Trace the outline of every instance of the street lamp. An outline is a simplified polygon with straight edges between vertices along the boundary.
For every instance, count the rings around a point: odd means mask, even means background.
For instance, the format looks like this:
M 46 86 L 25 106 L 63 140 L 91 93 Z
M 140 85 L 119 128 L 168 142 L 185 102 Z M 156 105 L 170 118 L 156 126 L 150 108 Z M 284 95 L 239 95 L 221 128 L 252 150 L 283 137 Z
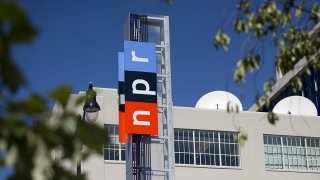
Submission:
M 87 121 L 91 123 L 95 122 L 97 120 L 99 111 L 100 111 L 100 107 L 96 100 L 96 93 L 93 89 L 93 83 L 91 82 L 90 81 L 88 89 L 86 92 L 86 96 L 85 103 L 83 107 L 83 119 L 87 118 L 86 119 Z
M 93 83 L 91 82 L 90 81 L 88 89 L 86 92 L 85 103 L 83 107 L 83 114 L 82 119 L 83 121 L 86 120 L 90 123 L 92 123 L 96 121 L 97 120 L 100 109 L 100 107 L 97 101 L 96 100 L 96 93 L 93 89 Z M 80 160 L 77 164 L 77 175 L 81 176 L 81 162 Z

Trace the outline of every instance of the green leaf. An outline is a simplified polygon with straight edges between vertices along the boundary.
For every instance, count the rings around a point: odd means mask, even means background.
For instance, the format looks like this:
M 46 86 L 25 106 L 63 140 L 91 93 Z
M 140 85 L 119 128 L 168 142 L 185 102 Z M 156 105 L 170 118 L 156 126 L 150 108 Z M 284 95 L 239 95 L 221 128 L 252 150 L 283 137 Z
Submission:
M 8 166 L 12 167 L 17 161 L 18 159 L 18 147 L 17 149 L 16 145 L 11 145 L 11 147 L 10 147 L 8 152 L 6 154 L 5 161 L 5 165 Z
M 267 117 L 270 124 L 275 125 L 276 121 L 280 120 L 279 119 L 278 117 L 275 113 L 271 112 L 268 112 L 268 116 Z
M 53 171 L 55 172 L 53 178 L 51 179 L 56 180 L 86 180 L 87 178 L 86 179 L 86 175 L 85 173 L 81 173 L 81 175 L 79 175 L 75 174 L 71 171 L 66 170 L 65 168 L 60 165 L 56 164 L 54 164 L 53 167 Z
M 34 168 L 33 168 L 31 173 L 34 180 L 41 180 L 46 179 L 52 177 L 53 172 L 52 165 L 52 160 L 49 152 L 45 144 L 42 139 L 43 138 L 38 137 L 37 139 L 36 137 L 36 150 L 35 154 L 33 158 Z
M 320 18 L 320 5 L 316 3 L 315 3 L 312 9 L 310 14 L 310 18 L 314 23 L 318 23 L 318 22 Z
M 224 49 L 226 51 L 228 51 L 228 45 L 229 45 L 231 40 L 229 36 L 226 34 L 220 29 L 221 30 L 218 30 L 215 36 L 214 45 L 216 49 L 219 49 L 220 47 Z
M 7 104 L 7 111 L 13 113 L 13 114 L 17 114 L 34 115 L 40 115 L 40 113 L 44 113 L 48 112 L 46 101 L 38 95 L 36 94 L 31 94 L 29 98 L 28 96 L 28 99 L 14 102 L 10 103 Z
M 238 61 L 236 70 L 235 71 L 234 75 L 234 79 L 236 83 L 244 82 L 246 73 L 248 72 L 252 72 L 256 69 L 259 69 L 260 67 L 260 62 L 261 60 L 260 55 L 256 54 L 248 54 L 247 56 L 242 59 Z
M 0 68 L 1 66 L 0 74 L 2 78 L 3 82 L 3 84 L 8 86 L 9 90 L 14 93 L 23 85 L 27 82 L 26 81 L 21 71 L 18 67 L 12 60 L 6 59 L 2 59 L 0 53 Z
M 261 98 L 262 101 L 265 102 L 266 107 L 269 108 L 270 106 L 270 99 L 268 95 L 266 94 L 264 94 Z
M 71 115 L 66 115 L 62 117 L 60 121 L 61 122 L 61 126 L 62 128 L 67 134 L 72 135 L 75 133 L 76 129 L 77 122 L 77 118 L 75 116 Z
M 85 145 L 96 152 L 97 153 L 102 154 L 102 149 L 101 144 L 107 144 L 109 140 L 107 134 L 107 130 L 100 127 L 98 124 L 94 123 L 86 123 L 86 122 L 82 120 L 79 120 L 78 119 L 77 124 L 76 136 L 80 138 L 82 142 L 83 145 Z
M 241 59 L 239 62 L 238 60 L 236 71 L 235 69 L 234 75 L 234 79 L 236 83 L 244 82 L 245 76 L 245 68 L 243 63 Z
M 19 4 L 15 2 L 5 1 L 0 1 L 0 22 L 5 22 L 9 24 L 10 26 L 9 32 L 6 33 L 6 37 L 9 43 L 24 42 L 30 42 L 37 33 L 37 31 L 35 27 L 30 23 L 26 14 L 21 8 Z
M 239 143 L 241 147 L 243 147 L 245 143 L 248 138 L 248 133 L 247 132 L 242 130 L 242 131 L 239 132 L 239 137 L 235 139 L 235 142 Z
M 306 73 L 309 77 L 311 75 L 311 71 L 309 67 L 307 68 L 306 69 Z
M 43 112 L 47 110 L 47 106 L 45 100 L 39 96 L 35 94 L 32 94 L 28 100 L 27 100 L 26 104 L 30 111 L 33 112 L 34 112 L 38 113 Z
M 258 93 L 255 97 L 255 103 L 257 107 L 260 107 L 260 101 L 259 103 L 260 95 Z
M 240 0 L 238 4 L 237 3 L 237 8 L 242 11 L 246 14 L 248 14 L 250 12 L 252 4 L 251 6 L 251 3 L 247 0 Z
M 294 77 L 290 82 L 291 87 L 294 92 L 301 91 L 303 87 L 303 85 L 302 81 L 300 77 Z
M 86 96 L 85 95 L 81 95 L 79 96 L 78 96 L 76 100 L 75 105 L 78 106 L 84 103 L 86 99 Z
M 165 0 L 167 4 L 172 5 L 174 0 Z
M 274 81 L 272 77 L 271 79 L 270 79 L 266 82 L 264 83 L 263 87 L 265 92 L 272 92 L 272 87 L 275 82 Z
M 71 88 L 69 86 L 63 85 L 57 88 L 53 91 L 50 94 L 51 97 L 61 105 L 63 106 L 61 107 L 66 107 L 69 97 L 71 93 Z
M 247 32 L 248 28 L 242 19 L 238 18 L 240 19 L 237 19 L 234 25 L 234 29 L 237 33 L 246 32 Z
M 302 15 L 303 11 L 302 13 L 302 8 L 300 7 L 298 8 L 296 8 L 295 15 L 298 19 L 300 19 Z

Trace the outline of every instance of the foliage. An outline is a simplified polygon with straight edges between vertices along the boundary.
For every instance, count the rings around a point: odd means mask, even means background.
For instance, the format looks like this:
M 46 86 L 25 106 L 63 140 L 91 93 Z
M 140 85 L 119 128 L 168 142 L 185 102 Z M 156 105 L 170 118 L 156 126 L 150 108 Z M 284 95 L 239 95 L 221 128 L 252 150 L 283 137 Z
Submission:
M 247 131 L 243 130 L 239 128 L 238 132 L 239 131 L 240 132 L 238 136 L 234 137 L 234 138 L 237 144 L 238 143 L 239 143 L 241 147 L 242 146 L 243 147 L 245 143 L 245 142 L 248 138 L 248 134 Z
M 167 4 L 171 5 L 173 2 L 173 0 L 165 0 Z
M 318 52 L 320 47 L 320 36 L 309 32 L 319 23 L 320 15 L 320 4 L 312 0 L 267 0 L 263 1 L 239 0 L 237 4 L 237 9 L 233 17 L 233 31 L 237 33 L 246 35 L 246 39 L 242 45 L 246 51 L 243 58 L 238 61 L 234 74 L 234 78 L 235 82 L 240 83 L 244 82 L 247 73 L 259 69 L 261 60 L 264 43 L 271 41 L 276 52 L 275 57 L 275 63 L 276 69 L 284 74 L 289 71 L 294 69 L 295 63 L 304 57 L 310 62 L 306 72 L 310 72 L 310 68 L 316 71 L 320 69 L 320 56 Z M 221 27 L 216 33 L 214 41 L 214 45 L 217 49 L 221 48 L 226 51 L 230 42 L 230 37 L 226 32 L 225 27 Z M 264 85 L 264 94 L 261 98 L 268 108 L 270 100 L 267 94 L 272 91 L 273 80 L 269 80 Z M 298 91 L 302 89 L 301 77 L 295 77 L 290 82 L 291 86 L 294 91 Z M 278 118 L 275 113 L 269 112 L 268 117 L 269 122 L 273 124 Z
M 237 62 L 237 66 L 234 72 L 234 79 L 236 83 L 241 83 L 245 82 L 246 74 L 254 71 L 260 68 L 263 51 L 265 42 L 271 41 L 276 52 L 275 57 L 276 61 L 275 66 L 276 70 L 284 74 L 293 69 L 299 60 L 305 57 L 309 64 L 306 69 L 306 73 L 310 76 L 310 69 L 316 71 L 320 71 L 320 56 L 319 52 L 320 46 L 320 32 L 309 32 L 319 23 L 320 15 L 320 4 L 313 0 L 257 0 L 238 0 L 236 12 L 230 16 L 229 20 L 233 20 L 233 31 L 239 34 L 245 34 L 246 38 L 243 42 L 242 49 L 246 49 L 244 56 Z M 221 48 L 225 51 L 228 51 L 228 47 L 231 41 L 230 37 L 226 32 L 225 24 L 216 31 L 213 43 L 216 50 Z M 270 97 L 268 96 L 272 91 L 272 87 L 275 82 L 271 77 L 263 86 L 264 92 L 262 96 L 257 95 L 256 100 L 257 106 L 260 107 L 260 100 L 265 103 L 268 110 L 270 106 Z M 302 90 L 303 86 L 300 76 L 295 76 L 290 82 L 291 87 L 294 92 Z M 240 128 L 238 141 L 242 146 L 248 137 L 248 134 Z M 267 117 L 270 124 L 274 125 L 279 119 L 277 115 L 270 111 Z M 173 2 L 166 0 L 169 5 Z
M 28 84 L 23 74 L 15 63 L 10 54 L 10 49 L 17 43 L 30 43 L 39 31 L 30 23 L 26 14 L 16 1 L 0 0 L 0 152 L 4 154 L 0 161 L 0 167 L 8 166 L 14 168 L 15 173 L 9 179 L 33 179 L 37 180 L 54 179 L 85 179 L 85 175 L 78 176 L 72 171 L 64 167 L 60 161 L 53 160 L 52 155 L 53 150 L 58 150 L 62 155 L 62 161 L 69 161 L 74 164 L 86 158 L 92 153 L 101 154 L 103 149 L 102 144 L 107 142 L 107 132 L 102 128 L 95 124 L 88 124 L 84 121 L 71 110 L 67 106 L 71 91 L 71 87 L 64 85 L 59 87 L 51 92 L 49 96 L 61 106 L 62 113 L 54 123 L 50 122 L 50 117 L 54 116 L 47 104 L 48 98 L 43 97 L 38 94 L 31 92 L 28 97 L 21 99 L 17 98 L 17 92 L 22 89 Z M 72 106 L 76 106 L 83 104 L 84 98 L 80 97 Z M 86 151 L 81 151 L 82 146 L 87 146 Z

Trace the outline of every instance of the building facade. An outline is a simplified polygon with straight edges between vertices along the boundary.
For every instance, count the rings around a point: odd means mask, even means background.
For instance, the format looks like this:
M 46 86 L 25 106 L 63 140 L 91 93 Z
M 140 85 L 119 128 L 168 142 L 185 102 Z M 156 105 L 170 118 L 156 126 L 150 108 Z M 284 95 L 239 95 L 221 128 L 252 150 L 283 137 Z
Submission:
M 229 113 L 224 110 L 203 109 L 184 107 L 174 107 L 173 111 L 175 158 L 175 178 L 179 180 L 206 179 L 241 179 L 246 180 L 281 179 L 288 178 L 294 180 L 302 179 L 317 180 L 320 178 L 320 132 L 318 127 L 320 127 L 320 117 L 316 116 L 307 116 L 279 115 L 280 119 L 276 125 L 272 125 L 268 122 L 266 113 L 260 112 L 249 112 Z M 104 157 L 95 156 L 90 158 L 81 164 L 82 172 L 87 173 L 90 180 L 104 179 L 121 180 L 126 179 L 125 150 L 125 145 L 118 142 L 118 97 L 116 89 L 96 88 L 97 94 L 97 100 L 101 108 L 98 119 L 96 122 L 104 126 L 108 131 L 111 140 L 109 145 L 104 145 Z M 152 147 L 152 168 L 155 169 L 163 165 L 163 149 L 155 143 Z M 244 131 L 247 133 L 248 137 L 243 146 L 238 143 L 239 133 Z M 163 179 L 163 176 L 158 176 L 155 172 L 151 179 Z M 74 110 L 81 113 L 83 108 L 79 107 Z M 77 94 L 71 97 L 76 99 Z M 59 106 L 55 106 L 56 112 Z

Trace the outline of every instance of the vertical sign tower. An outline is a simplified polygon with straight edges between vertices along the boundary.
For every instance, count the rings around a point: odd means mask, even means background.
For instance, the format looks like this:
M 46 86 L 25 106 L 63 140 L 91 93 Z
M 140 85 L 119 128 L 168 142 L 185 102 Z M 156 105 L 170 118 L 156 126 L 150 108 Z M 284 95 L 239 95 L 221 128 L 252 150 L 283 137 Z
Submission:
M 156 16 L 129 14 L 125 24 L 125 35 L 124 53 L 119 53 L 119 139 L 126 142 L 126 174 L 127 180 L 148 180 L 153 179 L 174 180 L 174 149 L 172 113 L 171 79 L 170 60 L 169 27 L 169 18 L 166 16 Z M 150 152 L 156 152 L 159 154 L 153 154 Z

